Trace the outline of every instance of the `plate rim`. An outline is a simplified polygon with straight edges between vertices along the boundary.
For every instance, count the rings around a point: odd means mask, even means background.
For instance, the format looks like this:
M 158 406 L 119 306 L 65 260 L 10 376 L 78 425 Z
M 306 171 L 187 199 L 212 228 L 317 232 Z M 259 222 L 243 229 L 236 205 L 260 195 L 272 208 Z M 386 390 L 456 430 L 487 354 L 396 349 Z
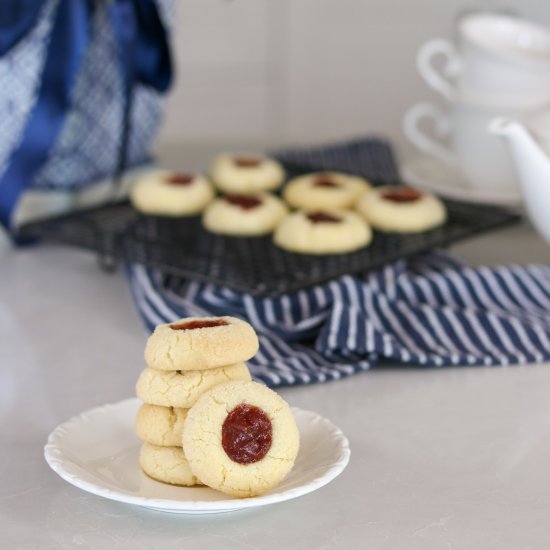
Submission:
M 444 173 L 443 175 L 452 174 L 463 181 L 465 181 L 459 171 L 447 166 L 436 158 L 423 154 L 418 154 L 404 160 L 400 165 L 400 171 L 402 179 L 418 187 L 437 194 L 443 198 L 476 204 L 490 206 L 492 205 L 502 207 L 518 207 L 522 205 L 523 201 L 521 192 L 518 188 L 517 192 L 509 191 L 504 193 L 492 191 L 479 191 L 472 187 L 463 186 L 462 190 L 439 184 L 422 176 L 422 167 L 425 163 L 429 163 Z
M 212 501 L 204 500 L 174 500 L 130 495 L 110 489 L 84 479 L 76 473 L 68 471 L 64 466 L 65 462 L 75 463 L 60 449 L 60 444 L 67 431 L 82 422 L 87 422 L 89 414 L 104 413 L 110 409 L 128 407 L 141 402 L 138 398 L 133 397 L 116 402 L 93 407 L 73 416 L 53 429 L 48 436 L 44 449 L 44 458 L 49 467 L 65 481 L 78 488 L 107 499 L 166 512 L 195 514 L 230 511 L 266 505 L 293 499 L 312 492 L 324 486 L 337 477 L 348 465 L 351 454 L 349 441 L 341 429 L 325 417 L 315 412 L 297 407 L 290 407 L 295 414 L 307 416 L 316 421 L 323 422 L 329 431 L 326 435 L 338 443 L 338 456 L 323 474 L 304 485 L 271 494 L 245 498 L 230 498 Z

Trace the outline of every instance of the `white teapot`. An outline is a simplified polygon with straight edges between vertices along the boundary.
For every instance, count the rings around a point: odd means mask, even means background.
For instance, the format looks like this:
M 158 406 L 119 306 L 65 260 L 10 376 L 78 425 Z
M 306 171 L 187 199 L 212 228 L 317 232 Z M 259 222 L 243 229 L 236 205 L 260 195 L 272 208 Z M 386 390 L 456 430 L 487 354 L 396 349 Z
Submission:
M 523 123 L 515 119 L 504 117 L 499 117 L 492 120 L 489 125 L 489 131 L 493 134 L 502 137 L 509 150 L 524 199 L 528 214 L 535 227 L 546 241 L 550 243 L 550 109 L 547 108 L 530 117 Z

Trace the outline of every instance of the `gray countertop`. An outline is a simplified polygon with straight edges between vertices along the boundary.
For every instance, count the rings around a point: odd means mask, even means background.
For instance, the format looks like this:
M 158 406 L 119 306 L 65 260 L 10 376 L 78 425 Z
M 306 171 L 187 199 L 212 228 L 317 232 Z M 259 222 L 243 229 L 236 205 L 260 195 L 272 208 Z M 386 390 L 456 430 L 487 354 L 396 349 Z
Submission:
M 115 549 L 119 550 L 195 548 L 314 549 L 358 548 L 406 550 L 529 549 L 550 548 L 550 398 L 550 365 L 498 368 L 380 368 L 333 383 L 280 389 L 288 403 L 323 414 L 341 428 L 351 441 L 352 461 L 342 475 L 322 489 L 297 499 L 247 511 L 207 516 L 177 516 L 110 501 L 84 492 L 66 483 L 48 468 L 43 458 L 43 446 L 51 429 L 82 410 L 131 397 L 137 377 L 143 366 L 143 349 L 147 335 L 131 300 L 129 288 L 122 273 L 106 274 L 100 271 L 92 254 L 48 244 L 14 251 L 5 240 L 0 240 L 0 422 L 4 447 L 0 455 L 0 547 L 7 549 Z M 548 249 L 528 226 L 516 226 L 455 247 L 455 253 L 471 263 L 547 262 Z

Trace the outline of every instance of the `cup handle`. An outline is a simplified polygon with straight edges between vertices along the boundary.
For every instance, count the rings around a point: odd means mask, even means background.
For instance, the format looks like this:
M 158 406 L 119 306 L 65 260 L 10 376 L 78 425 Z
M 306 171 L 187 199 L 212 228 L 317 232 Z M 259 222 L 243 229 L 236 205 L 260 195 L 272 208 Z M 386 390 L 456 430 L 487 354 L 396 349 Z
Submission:
M 446 145 L 433 139 L 420 130 L 419 125 L 420 120 L 425 119 L 430 119 L 434 122 L 436 134 L 442 138 L 448 137 L 450 130 L 450 124 L 448 116 L 441 109 L 430 103 L 419 103 L 408 110 L 404 117 L 403 124 L 403 130 L 407 138 L 417 147 L 424 152 L 439 159 L 449 166 L 455 166 L 457 162 L 454 154 Z
M 430 87 L 443 95 L 447 99 L 452 100 L 455 94 L 454 87 L 449 80 L 457 76 L 460 71 L 460 63 L 459 56 L 453 44 L 447 40 L 443 39 L 434 39 L 424 44 L 418 52 L 416 61 L 418 71 Z M 432 65 L 433 56 L 442 55 L 445 57 L 445 64 L 443 68 L 443 75 L 438 72 Z

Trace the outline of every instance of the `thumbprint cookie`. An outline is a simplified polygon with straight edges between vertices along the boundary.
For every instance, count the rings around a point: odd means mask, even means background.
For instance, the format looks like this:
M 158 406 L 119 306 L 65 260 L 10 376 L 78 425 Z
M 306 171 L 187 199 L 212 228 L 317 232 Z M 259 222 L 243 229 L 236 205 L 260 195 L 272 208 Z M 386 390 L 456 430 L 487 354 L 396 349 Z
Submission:
M 149 174 L 136 181 L 130 192 L 130 201 L 137 210 L 146 215 L 171 216 L 175 217 L 192 215 L 201 212 L 204 208 L 214 197 L 214 191 L 212 186 L 202 175 L 163 171 L 157 171 Z
M 257 352 L 259 344 L 257 336 L 251 325 L 244 321 L 230 316 L 221 317 L 194 317 L 184 318 L 172 323 L 158 325 L 148 339 L 145 348 L 145 360 L 148 366 L 154 369 L 168 371 L 189 371 L 209 369 L 230 365 L 248 360 Z
M 336 172 L 318 172 L 297 177 L 289 181 L 283 192 L 283 196 L 286 202 L 294 208 L 311 210 L 316 209 L 343 209 L 352 208 L 360 197 L 371 190 L 371 186 L 364 178 Z
M 297 211 L 287 216 L 279 225 L 274 235 L 274 241 L 276 245 L 289 251 L 308 254 L 335 254 L 351 252 L 368 245 L 372 238 L 372 233 L 367 223 L 355 212 L 340 210 L 317 210 L 315 211 Z
M 262 155 L 252 154 L 222 154 L 215 159 L 210 170 L 210 175 L 217 188 L 223 192 L 243 194 L 274 190 L 280 187 L 286 175 L 281 164 L 275 160 Z
M 429 193 L 405 186 L 382 186 L 365 195 L 358 203 L 357 209 L 371 226 L 379 231 L 401 233 L 414 233 L 427 231 L 443 224 L 446 219 L 446 209 L 441 200 Z
M 236 381 L 219 385 L 203 395 L 189 411 L 183 430 L 183 448 L 193 474 L 206 485 L 235 497 L 248 497 L 259 495 L 278 484 L 292 470 L 299 448 L 299 432 L 292 411 L 284 400 L 272 390 L 255 382 Z

